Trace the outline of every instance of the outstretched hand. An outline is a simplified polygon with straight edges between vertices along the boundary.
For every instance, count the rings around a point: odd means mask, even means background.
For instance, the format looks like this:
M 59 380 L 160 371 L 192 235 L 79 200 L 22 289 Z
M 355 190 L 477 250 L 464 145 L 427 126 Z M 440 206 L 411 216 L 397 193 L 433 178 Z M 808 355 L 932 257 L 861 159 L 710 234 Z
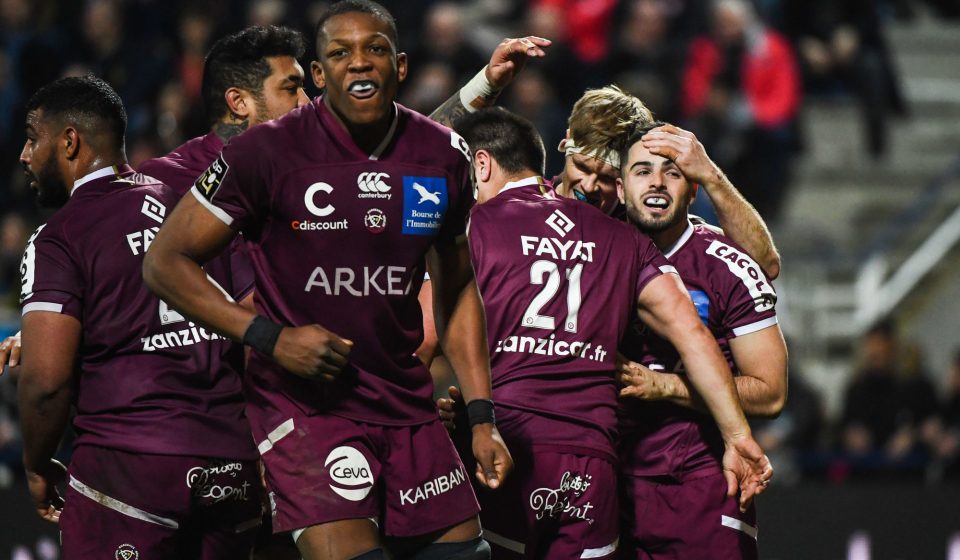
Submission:
M 507 38 L 500 42 L 492 54 L 485 72 L 488 82 L 498 91 L 508 86 L 522 69 L 530 58 L 540 58 L 546 55 L 545 49 L 549 47 L 552 43 L 549 39 L 533 36 L 518 38 Z
M 724 474 L 728 484 L 727 495 L 732 497 L 737 494 L 738 488 L 740 493 L 739 504 L 741 512 L 745 512 L 755 496 L 766 490 L 773 475 L 773 467 L 760 446 L 752 437 L 748 436 L 732 443 L 727 442 L 722 462 Z

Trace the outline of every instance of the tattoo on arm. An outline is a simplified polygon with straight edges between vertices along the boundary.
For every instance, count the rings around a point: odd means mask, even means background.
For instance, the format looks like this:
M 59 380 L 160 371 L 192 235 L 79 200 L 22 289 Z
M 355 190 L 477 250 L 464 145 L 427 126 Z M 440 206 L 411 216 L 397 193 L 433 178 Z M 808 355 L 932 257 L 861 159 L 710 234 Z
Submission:
M 241 121 L 228 123 L 219 121 L 214 124 L 212 128 L 213 132 L 225 143 L 235 136 L 245 131 L 249 126 L 249 120 L 243 120 Z
M 460 95 L 459 90 L 429 115 L 430 119 L 453 129 L 463 117 L 469 113 L 460 100 Z

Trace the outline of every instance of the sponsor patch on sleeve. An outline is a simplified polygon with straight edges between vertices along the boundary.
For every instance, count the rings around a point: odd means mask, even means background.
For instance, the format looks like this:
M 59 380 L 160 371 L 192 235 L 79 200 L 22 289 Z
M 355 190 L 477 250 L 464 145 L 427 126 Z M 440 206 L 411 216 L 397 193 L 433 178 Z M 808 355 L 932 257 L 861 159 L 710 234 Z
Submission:
M 229 168 L 228 164 L 225 162 L 222 153 L 207 169 L 197 180 L 194 186 L 207 200 L 211 200 L 221 184 Z
M 761 312 L 766 311 L 774 307 L 776 300 L 776 293 L 757 263 L 745 253 L 729 245 L 718 240 L 713 240 L 707 250 L 707 254 L 722 261 L 726 265 L 730 272 L 737 276 L 747 289 L 753 300 L 755 312 Z

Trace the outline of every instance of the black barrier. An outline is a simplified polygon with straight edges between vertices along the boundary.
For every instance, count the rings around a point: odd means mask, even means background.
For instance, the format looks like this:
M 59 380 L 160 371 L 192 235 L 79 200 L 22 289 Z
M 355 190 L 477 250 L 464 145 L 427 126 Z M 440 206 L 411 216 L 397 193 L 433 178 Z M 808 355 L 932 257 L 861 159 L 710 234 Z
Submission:
M 758 500 L 760 558 L 771 560 L 960 560 L 960 486 L 921 487 L 891 484 L 866 486 L 850 484 L 845 486 L 805 485 L 794 487 L 773 487 Z M 34 513 L 24 482 L 0 491 L 0 560 L 56 560 L 57 528 L 41 519 Z M 948 555 L 951 541 L 954 545 L 952 555 Z

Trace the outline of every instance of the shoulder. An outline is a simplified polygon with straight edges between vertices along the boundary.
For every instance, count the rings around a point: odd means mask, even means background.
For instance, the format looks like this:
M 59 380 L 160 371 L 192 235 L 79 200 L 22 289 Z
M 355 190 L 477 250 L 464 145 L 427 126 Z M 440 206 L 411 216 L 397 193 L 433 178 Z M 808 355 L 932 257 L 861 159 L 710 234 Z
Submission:
M 397 103 L 397 108 L 402 121 L 404 140 L 422 146 L 438 147 L 442 145 L 453 149 L 450 150 L 438 150 L 434 156 L 445 162 L 462 162 L 470 160 L 470 152 L 466 142 L 461 136 L 451 129 L 430 119 L 426 116 Z
M 251 156 L 272 155 L 284 153 L 295 147 L 310 142 L 301 136 L 317 126 L 316 109 L 312 103 L 295 109 L 276 119 L 255 126 L 231 139 L 223 151 L 233 153 L 234 159 L 238 157 L 246 158 Z
M 151 159 L 143 162 L 137 167 L 137 171 L 144 176 L 155 178 L 161 182 L 174 186 L 178 182 L 185 180 L 191 183 L 206 167 L 210 162 L 199 162 L 189 156 L 197 149 L 204 137 L 198 137 L 185 143 L 164 156 Z

